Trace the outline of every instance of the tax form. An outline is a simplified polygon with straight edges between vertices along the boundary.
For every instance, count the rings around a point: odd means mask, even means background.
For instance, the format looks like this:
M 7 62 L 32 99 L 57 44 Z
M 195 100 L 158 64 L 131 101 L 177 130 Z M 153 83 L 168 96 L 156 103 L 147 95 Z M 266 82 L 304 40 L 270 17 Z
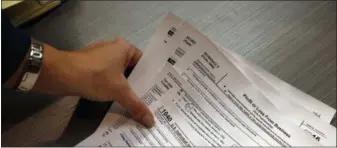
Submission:
M 164 21 L 158 28 L 155 33 L 151 38 L 147 47 L 142 57 L 128 79 L 130 84 L 136 92 L 144 83 L 144 82 L 154 77 L 160 70 L 163 64 L 163 59 L 166 59 L 175 50 L 169 42 L 176 42 L 171 39 L 169 34 L 174 34 L 177 30 L 184 22 L 184 21 L 174 15 L 169 13 L 164 20 Z M 283 99 L 290 99 L 297 104 L 303 106 L 307 110 L 311 112 L 326 122 L 330 122 L 334 116 L 336 110 L 297 89 L 276 77 L 257 66 L 249 62 L 245 61 L 242 63 L 248 64 L 252 71 L 257 74 L 265 81 L 266 81 L 284 95 L 289 96 Z M 241 58 L 237 53 L 231 52 L 236 59 Z M 167 50 L 164 50 L 160 47 L 167 46 L 171 49 Z M 167 43 L 163 43 L 164 40 Z M 140 76 L 143 79 L 139 79 Z M 221 45 L 219 48 L 222 49 Z
M 336 112 L 336 110 L 323 103 L 309 95 L 301 91 L 285 82 L 281 80 L 275 76 L 269 73 L 263 69 L 248 61 L 242 58 L 241 56 L 234 52 L 230 50 L 226 49 L 222 47 L 218 44 L 219 49 L 223 50 L 228 53 L 229 56 L 231 56 L 239 62 L 240 68 L 242 65 L 247 68 L 252 72 L 248 72 L 250 73 L 254 73 L 254 75 L 258 75 L 262 80 L 268 83 L 277 91 L 279 91 L 282 96 L 284 96 L 283 98 L 293 102 L 311 112 L 316 116 L 328 123 L 330 123 L 334 116 Z
M 189 83 L 179 74 L 177 70 L 167 63 L 162 70 L 151 82 L 152 86 L 144 92 L 142 99 L 149 107 L 155 116 L 156 126 L 151 129 L 147 129 L 141 125 L 136 123 L 132 120 L 128 119 L 124 116 L 115 113 L 115 111 L 109 111 L 106 118 L 102 123 L 105 130 L 99 130 L 87 140 L 83 141 L 77 146 L 319 146 L 319 143 L 312 139 L 310 135 L 305 134 L 300 128 L 291 124 L 286 120 L 279 120 L 280 118 L 273 118 L 274 125 L 265 126 L 263 122 L 258 121 L 261 127 L 255 126 L 255 123 L 245 120 L 246 116 L 236 117 L 242 119 L 240 124 L 247 124 L 244 126 L 237 124 L 233 127 L 235 121 L 230 122 L 230 117 L 226 118 L 224 117 L 226 113 L 218 110 L 205 99 L 192 89 Z M 251 117 L 254 119 L 259 120 L 259 117 Z M 261 113 L 255 113 L 257 116 Z
M 130 76 L 129 81 L 131 86 L 138 96 L 142 96 L 143 101 L 147 103 L 155 114 L 158 125 L 154 129 L 148 130 L 144 129 L 139 125 L 123 116 L 122 109 L 115 106 L 111 109 L 100 126 L 94 134 L 77 146 L 140 146 L 144 145 L 149 146 L 201 146 L 205 145 L 218 146 L 280 146 L 329 145 L 326 139 L 319 142 L 319 143 L 303 130 L 312 130 L 312 126 L 306 122 L 300 123 L 308 126 L 297 125 L 293 120 L 288 122 L 287 116 L 282 114 L 262 93 L 255 88 L 235 66 L 228 61 L 220 50 L 216 50 L 216 46 L 187 24 L 183 22 L 178 18 L 172 15 L 168 15 L 163 24 L 159 28 L 151 39 L 148 47 L 143 56 Z M 192 103 L 187 100 L 197 102 L 187 106 L 196 113 L 188 114 L 181 111 L 183 107 L 166 100 L 179 98 L 177 90 L 167 91 L 165 95 L 159 96 L 162 89 L 154 86 L 161 75 L 169 76 L 168 73 L 172 73 L 170 77 L 174 82 L 163 82 L 176 85 L 170 85 L 178 87 L 177 81 L 181 83 L 180 87 L 186 94 L 184 100 L 187 105 Z M 172 127 L 165 122 L 168 117 L 174 121 Z M 159 109 L 160 104 L 166 107 L 164 111 Z M 202 104 L 199 107 L 195 108 L 195 104 Z M 326 136 L 331 134 L 322 133 Z M 158 100 L 163 101 L 156 104 Z M 173 66 L 172 69 L 167 63 Z M 194 133 L 191 135 L 185 135 L 190 133 Z M 326 130 L 317 130 L 320 132 Z M 162 141 L 171 141 L 166 143 Z M 119 111 L 120 114 L 114 113 Z M 165 79 L 161 76 L 161 80 Z
M 289 117 L 298 125 L 303 129 L 310 134 L 318 141 L 322 144 L 326 146 L 334 146 L 336 142 L 336 131 L 335 133 L 336 128 L 326 122 L 323 122 L 313 114 L 307 110 L 302 106 L 292 101 L 293 99 L 289 96 L 278 91 L 271 85 L 267 81 L 261 80 L 264 79 L 255 72 L 255 71 L 250 68 L 253 64 L 245 60 L 241 57 L 235 53 L 227 49 L 223 48 L 218 44 L 216 43 L 218 47 L 222 50 L 225 56 L 239 69 L 263 94 L 267 96 L 267 97 L 275 106 L 282 114 L 282 116 Z
M 314 117 L 315 114 L 308 111 L 303 107 L 296 103 L 288 101 L 289 97 L 283 93 L 282 94 L 278 91 L 274 89 L 274 86 L 272 86 L 268 83 L 255 74 L 251 70 L 246 68 L 246 71 L 249 70 L 248 72 L 240 71 L 250 75 L 245 75 L 251 80 L 253 80 L 253 84 L 259 84 L 260 91 L 262 91 L 272 103 L 277 105 L 277 109 L 282 110 L 280 115 L 290 117 L 296 124 L 309 133 L 318 141 L 324 145 L 335 145 L 335 141 L 336 137 L 335 127 L 331 126 L 327 122 L 323 122 Z M 148 48 L 145 53 L 146 54 L 152 53 L 152 59 L 146 63 L 142 61 L 137 66 L 141 67 L 141 70 L 135 68 L 135 72 L 146 71 L 159 71 L 166 61 L 162 59 L 168 59 L 169 57 L 169 62 L 177 62 L 178 59 L 182 58 L 181 56 L 187 52 L 189 52 L 177 45 L 183 45 L 188 39 L 186 34 L 188 29 L 189 31 L 197 34 L 194 36 L 202 36 L 194 29 L 189 25 L 183 22 L 179 23 L 177 21 L 181 19 L 169 15 L 167 18 L 170 20 L 177 20 L 176 25 L 172 25 L 170 28 L 166 23 L 167 27 L 167 31 L 161 31 L 162 35 L 156 34 L 156 39 L 161 39 L 161 41 L 151 42 L 150 40 L 149 47 L 155 47 L 153 48 Z M 155 72 L 150 74 L 141 76 L 142 80 L 137 77 L 140 75 L 130 75 L 129 79 L 135 89 L 139 89 L 141 87 L 145 84 L 144 80 L 149 79 L 154 76 Z M 237 66 L 240 62 L 235 60 L 234 58 L 230 58 L 233 62 Z M 177 30 L 181 30 L 186 33 L 180 33 L 181 35 L 179 37 L 179 33 L 176 33 Z M 291 100 L 296 100 L 296 97 L 292 97 Z M 175 37 L 171 37 L 172 34 L 176 34 Z M 317 107 L 323 110 L 325 109 L 323 107 Z M 236 58 L 239 59 L 239 55 L 236 55 Z M 335 111 L 328 111 L 327 114 Z M 195 49 L 191 49 L 195 54 Z M 241 64 L 244 64 L 242 59 L 241 59 Z M 206 38 L 203 43 L 208 41 Z M 184 41 L 180 43 L 176 41 Z M 166 33 L 171 32 L 170 35 Z M 334 116 L 331 113 L 330 116 Z M 183 26 L 185 24 L 185 29 Z M 220 49 L 224 50 L 223 48 Z M 246 67 L 245 65 L 242 66 Z M 324 107 L 329 108 L 331 107 Z
M 195 71 L 201 71 L 202 74 L 206 79 L 201 80 L 200 77 L 198 81 L 196 78 L 192 84 L 193 85 L 199 82 L 200 86 L 193 86 L 199 89 L 201 88 L 199 92 L 204 95 L 207 91 L 210 93 L 209 98 L 215 98 L 213 99 L 228 97 L 231 102 L 224 103 L 221 101 L 215 102 L 215 104 L 225 104 L 229 108 L 233 105 L 238 105 L 239 109 L 241 107 L 245 108 L 248 105 L 241 104 L 240 99 L 248 98 L 252 99 L 259 98 L 255 101 L 260 101 L 260 104 L 266 107 L 274 106 L 274 108 L 269 108 L 270 110 L 263 114 L 278 112 L 275 107 L 266 97 L 261 95 L 258 90 L 255 90 L 251 83 L 246 82 L 246 77 L 239 72 L 235 73 L 236 69 L 232 68 L 228 63 L 232 63 L 225 58 L 224 58 L 220 51 L 215 49 L 213 45 L 206 42 L 210 42 L 207 38 L 202 36 L 199 32 L 186 23 L 176 30 L 181 30 L 181 34 L 177 33 L 176 40 L 180 41 L 175 48 L 174 54 L 169 59 L 173 60 L 172 64 L 179 69 L 178 71 L 190 71 L 195 67 L 196 67 Z M 328 146 L 335 145 L 335 138 L 336 136 L 334 127 L 317 119 L 311 114 L 304 110 L 300 110 L 303 112 L 298 112 L 291 114 L 284 114 L 280 111 L 275 117 L 283 116 L 288 117 L 297 125 L 306 130 L 308 129 L 302 125 L 305 123 L 311 127 L 317 127 L 311 131 L 316 139 L 319 133 L 321 137 L 318 138 L 321 143 Z M 221 92 L 215 93 L 216 87 L 221 88 L 222 82 L 226 81 L 226 77 L 228 81 L 224 87 L 228 88 L 232 84 L 230 94 L 232 95 L 233 99 L 227 95 L 221 97 Z M 193 81 L 193 77 L 197 77 L 193 71 L 190 75 L 189 81 Z M 273 101 L 281 101 L 285 99 L 280 98 L 280 99 L 274 98 Z M 210 83 L 206 85 L 206 83 L 208 77 Z M 234 89 L 237 89 L 238 94 L 235 94 Z M 251 97 L 244 91 L 250 92 Z M 264 89 L 268 90 L 268 84 Z M 261 81 L 254 81 L 255 83 L 259 83 Z M 275 94 L 268 97 L 275 97 Z M 194 46 L 199 42 L 199 46 Z M 212 87 L 212 82 L 216 85 Z M 240 111 L 234 111 L 234 113 L 238 113 Z M 231 72 L 234 76 L 230 77 Z M 289 103 L 283 106 L 287 107 Z M 322 136 L 326 139 L 320 139 Z M 216 56 L 218 60 L 214 60 Z M 184 73 L 188 76 L 188 72 Z M 243 93 L 243 97 L 239 95 Z M 295 108 L 298 106 L 292 106 Z M 270 116 L 269 114 L 264 116 Z M 180 54 L 185 53 L 186 55 Z

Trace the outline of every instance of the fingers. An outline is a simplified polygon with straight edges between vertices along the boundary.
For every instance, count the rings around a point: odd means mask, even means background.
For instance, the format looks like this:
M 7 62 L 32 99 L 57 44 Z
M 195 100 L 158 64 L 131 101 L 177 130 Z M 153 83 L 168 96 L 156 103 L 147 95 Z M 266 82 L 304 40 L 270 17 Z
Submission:
M 131 89 L 127 83 L 127 82 L 126 78 L 122 75 L 121 82 L 122 83 L 119 88 L 119 91 L 115 99 L 122 107 L 126 108 L 131 115 L 132 115 L 135 120 L 141 123 L 147 127 L 150 128 L 155 125 L 154 117 L 150 110 L 149 109 L 137 96 Z

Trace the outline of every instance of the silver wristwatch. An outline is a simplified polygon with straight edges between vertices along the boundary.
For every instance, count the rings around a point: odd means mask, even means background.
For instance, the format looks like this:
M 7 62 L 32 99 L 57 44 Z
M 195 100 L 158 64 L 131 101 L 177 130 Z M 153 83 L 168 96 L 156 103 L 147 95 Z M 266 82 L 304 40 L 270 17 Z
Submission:
M 22 78 L 18 85 L 17 89 L 20 91 L 26 92 L 31 90 L 34 86 L 37 80 L 40 73 L 41 68 L 43 59 L 43 50 L 44 52 L 43 44 L 36 42 L 34 42 L 32 41 L 28 55 L 28 62 L 27 60 L 25 67 L 24 65 L 23 72 L 21 78 Z

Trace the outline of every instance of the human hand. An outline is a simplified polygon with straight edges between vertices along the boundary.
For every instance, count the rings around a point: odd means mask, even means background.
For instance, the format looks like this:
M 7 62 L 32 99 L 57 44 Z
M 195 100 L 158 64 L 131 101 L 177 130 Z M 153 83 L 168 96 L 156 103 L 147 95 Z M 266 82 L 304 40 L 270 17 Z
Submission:
M 117 39 L 112 41 L 104 41 L 92 44 L 82 49 L 70 52 L 59 51 L 48 45 L 45 45 L 43 64 L 40 75 L 33 89 L 33 91 L 48 93 L 53 95 L 72 96 L 82 96 L 97 101 L 115 101 L 128 110 L 134 119 L 142 123 L 148 127 L 152 127 L 154 124 L 154 117 L 148 108 L 136 95 L 129 86 L 127 80 L 123 74 L 126 68 L 135 66 L 141 56 L 141 51 L 134 46 L 130 44 L 124 39 Z

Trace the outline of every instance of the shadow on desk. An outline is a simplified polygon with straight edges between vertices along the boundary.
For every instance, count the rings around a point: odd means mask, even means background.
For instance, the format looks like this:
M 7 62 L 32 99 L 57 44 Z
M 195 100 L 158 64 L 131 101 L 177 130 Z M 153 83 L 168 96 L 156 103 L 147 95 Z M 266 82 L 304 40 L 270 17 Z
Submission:
M 97 102 L 91 101 L 81 98 L 78 103 L 74 112 L 66 128 L 60 138 L 55 141 L 50 142 L 42 144 L 43 147 L 50 146 L 67 147 L 74 146 L 95 132 L 95 131 L 103 119 L 108 110 L 112 103 L 110 102 Z
M 2 123 L 2 133 L 6 131 L 15 125 L 22 121 L 23 121 L 52 103 L 58 101 L 56 100 L 60 100 L 56 97 L 49 96 L 36 93 L 19 93 L 13 90 L 5 88 L 1 88 L 2 93 L 1 96 L 1 103 L 2 103 L 1 107 L 2 117 L 1 115 Z

